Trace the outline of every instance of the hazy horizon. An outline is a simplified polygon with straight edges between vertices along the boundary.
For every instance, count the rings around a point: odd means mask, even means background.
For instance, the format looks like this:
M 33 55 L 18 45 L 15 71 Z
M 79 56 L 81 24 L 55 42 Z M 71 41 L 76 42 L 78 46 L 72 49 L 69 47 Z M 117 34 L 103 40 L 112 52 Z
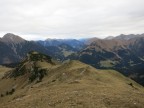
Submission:
M 41 36 L 37 36 L 34 40 L 34 37 L 33 39 L 29 39 L 25 37 L 29 36 L 31 35 L 19 35 L 14 33 L 10 33 L 11 34 L 18 36 L 26 40 L 33 41 L 43 40 L 50 39 L 74 39 L 79 40 L 83 39 L 94 38 L 103 39 L 109 37 L 116 37 L 122 35 L 140 35 L 144 34 L 144 33 L 140 34 L 120 34 L 116 36 L 107 36 L 102 38 L 100 37 L 90 37 L 82 38 L 84 37 L 78 38 L 74 38 L 76 37 L 70 38 L 54 38 L 52 37 L 48 38 L 50 37 L 46 38 L 41 38 Z M 0 35 L 0 39 L 1 38 L 5 35 L 9 33 L 6 33 L 2 34 L 4 35 Z

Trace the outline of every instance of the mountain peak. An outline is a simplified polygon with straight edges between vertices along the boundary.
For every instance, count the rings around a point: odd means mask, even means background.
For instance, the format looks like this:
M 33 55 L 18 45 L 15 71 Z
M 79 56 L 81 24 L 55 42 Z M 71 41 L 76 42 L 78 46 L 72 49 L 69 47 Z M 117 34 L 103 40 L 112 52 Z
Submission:
M 53 59 L 49 56 L 35 51 L 32 51 L 27 54 L 27 59 L 29 62 L 32 61 L 45 61 L 52 64 L 54 63 L 50 60 Z
M 116 38 L 113 36 L 109 36 L 104 39 L 109 40 Z
M 3 77 L 6 78 L 15 78 L 23 75 L 27 75 L 26 79 L 29 78 L 30 82 L 31 82 L 37 79 L 38 78 L 39 80 L 43 78 L 45 74 L 46 69 L 44 67 L 45 65 L 52 67 L 50 66 L 54 65 L 54 63 L 51 59 L 51 57 L 41 53 L 34 51 L 32 51 L 28 53 L 26 58 L 18 64 L 14 70 L 10 72 L 12 73 L 10 74 L 8 74 Z
M 26 40 L 17 35 L 10 33 L 5 34 L 2 38 L 2 41 L 5 42 L 16 43 L 20 43 L 25 41 Z

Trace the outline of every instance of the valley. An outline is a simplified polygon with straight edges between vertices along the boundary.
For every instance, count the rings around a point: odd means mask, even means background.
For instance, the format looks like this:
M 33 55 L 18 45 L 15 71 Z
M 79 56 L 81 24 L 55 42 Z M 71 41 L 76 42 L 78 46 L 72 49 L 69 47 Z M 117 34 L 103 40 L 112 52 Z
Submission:
M 16 64 L 25 58 L 27 53 L 31 51 L 37 51 L 50 56 L 56 60 L 60 62 L 62 62 L 66 60 L 78 60 L 85 63 L 90 65 L 98 69 L 113 69 L 118 71 L 124 75 L 130 78 L 131 78 L 137 82 L 142 85 L 144 85 L 144 76 L 143 72 L 144 68 L 144 51 L 143 53 L 144 47 L 144 35 L 142 34 L 134 35 L 132 34 L 128 35 L 124 35 L 124 34 L 114 37 L 102 39 L 95 38 L 79 39 L 80 40 L 72 39 L 47 39 L 43 41 L 42 40 L 38 41 L 28 41 L 24 39 L 23 39 L 19 36 L 10 33 L 6 33 L 0 40 L 1 47 L 0 48 L 1 52 L 0 53 L 0 63 L 1 65 L 10 66 L 14 67 L 14 64 Z
M 144 108 L 144 0 L 0 0 L 0 108 Z
M 144 72 L 143 74 L 144 66 L 144 51 L 143 53 L 144 45 L 144 39 L 143 35 L 136 37 L 134 36 L 126 38 L 124 35 L 113 38 L 99 39 L 98 38 L 75 40 L 75 39 L 66 40 L 60 39 L 50 39 L 43 41 L 27 41 L 16 35 L 9 33 L 0 39 L 0 51 L 0 65 L 0 108 L 33 108 L 36 106 L 39 108 L 66 108 L 70 107 L 75 108 L 95 108 L 96 105 L 99 108 L 143 108 L 144 104 L 144 87 L 143 89 L 144 81 Z

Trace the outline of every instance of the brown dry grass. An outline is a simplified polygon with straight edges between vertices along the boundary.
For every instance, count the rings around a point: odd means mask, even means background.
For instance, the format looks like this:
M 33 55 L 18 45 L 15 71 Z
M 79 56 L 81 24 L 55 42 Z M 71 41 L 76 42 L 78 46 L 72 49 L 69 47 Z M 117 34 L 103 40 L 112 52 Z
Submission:
M 111 70 L 98 70 L 88 65 L 82 63 L 78 61 L 70 61 L 70 62 L 59 65 L 48 67 L 44 62 L 44 67 L 48 69 L 47 73 L 49 74 L 44 78 L 42 82 L 34 84 L 30 84 L 26 86 L 23 88 L 19 87 L 13 95 L 11 95 L 0 98 L 0 108 L 143 108 L 144 104 L 144 91 L 143 87 L 131 80 L 127 78 L 115 71 Z M 19 78 L 15 80 L 13 79 L 5 79 L 5 81 L 10 80 L 5 83 L 6 86 L 7 82 L 9 86 L 13 81 L 13 83 L 22 85 L 24 81 L 22 83 L 22 77 Z M 43 68 L 42 62 L 41 63 L 37 63 L 40 64 Z M 5 84 L 1 83 L 0 87 Z M 133 86 L 129 85 L 132 82 Z
M 4 66 L 0 66 L 0 80 L 2 78 L 5 73 L 6 72 L 12 69 Z

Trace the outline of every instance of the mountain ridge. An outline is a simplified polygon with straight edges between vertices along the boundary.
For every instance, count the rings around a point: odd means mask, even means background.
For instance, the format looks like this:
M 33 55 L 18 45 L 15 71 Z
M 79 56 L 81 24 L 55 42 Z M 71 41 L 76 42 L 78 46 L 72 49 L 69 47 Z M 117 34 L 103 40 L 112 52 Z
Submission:
M 105 107 L 112 108 L 119 107 L 126 108 L 130 108 L 135 107 L 142 108 L 144 104 L 143 95 L 144 97 L 144 88 L 135 82 L 130 79 L 125 77 L 121 74 L 116 71 L 112 70 L 100 70 L 79 61 L 73 60 L 58 64 L 53 64 L 50 57 L 42 54 L 37 52 L 30 52 L 25 60 L 20 63 L 16 68 L 8 72 L 0 81 L 0 95 L 1 93 L 0 102 L 1 100 L 0 106 L 3 108 L 7 107 L 12 108 L 18 107 L 25 108 L 27 107 L 32 108 L 36 106 L 39 108 L 41 107 L 43 108 L 47 107 L 48 108 L 54 107 L 61 108 L 73 107 L 74 106 L 78 108 L 85 107 L 95 108 L 96 106 L 100 108 Z M 22 73 L 19 75 L 16 73 Z M 48 61 L 46 58 L 48 57 Z M 40 76 L 44 76 L 41 78 Z
M 76 54 L 74 55 L 69 56 L 70 59 L 76 59 L 88 64 L 89 64 L 97 68 L 108 68 L 115 69 L 128 76 L 134 74 L 135 78 L 134 79 L 136 80 L 141 79 L 140 83 L 144 85 L 143 80 L 144 80 L 142 76 L 143 76 L 143 70 L 144 62 L 143 58 L 144 52 L 143 54 L 144 44 L 144 37 L 139 37 L 141 38 L 135 38 L 128 40 L 107 40 L 97 40 L 94 42 L 93 42 L 84 49 L 83 49 Z
M 143 58 L 144 52 L 143 53 L 144 47 L 144 37 L 139 37 L 144 35 L 142 34 L 137 37 L 134 34 L 131 39 L 103 39 L 92 38 L 84 40 L 78 40 L 78 41 L 74 39 L 63 40 L 63 39 L 58 40 L 54 39 L 54 43 L 52 43 L 50 38 L 47 44 L 48 45 L 44 45 L 45 41 L 40 41 L 43 42 L 37 41 L 26 41 L 19 43 L 20 41 L 13 42 L 13 41 L 8 44 L 5 42 L 0 41 L 0 46 L 1 44 L 0 51 L 1 49 L 0 56 L 0 64 L 5 64 L 14 63 L 18 62 L 24 58 L 29 51 L 38 51 L 46 54 L 51 56 L 57 60 L 62 61 L 69 59 L 73 59 L 82 61 L 83 62 L 91 65 L 97 68 L 115 69 L 127 76 L 131 77 L 133 79 L 143 85 L 144 85 L 143 77 L 144 57 Z M 123 37 L 127 36 L 127 35 L 119 35 Z M 132 35 L 128 35 L 128 37 L 129 38 Z M 19 39 L 17 40 L 21 40 L 21 38 Z

